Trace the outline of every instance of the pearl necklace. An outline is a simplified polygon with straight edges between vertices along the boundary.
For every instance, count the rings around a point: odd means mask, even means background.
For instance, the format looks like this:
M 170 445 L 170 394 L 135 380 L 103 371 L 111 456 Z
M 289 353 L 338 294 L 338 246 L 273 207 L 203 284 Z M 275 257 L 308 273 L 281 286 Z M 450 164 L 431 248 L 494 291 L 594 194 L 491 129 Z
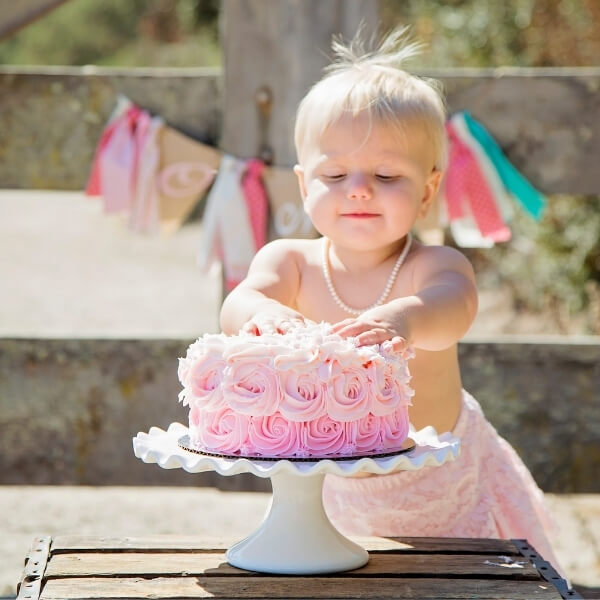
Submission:
M 409 231 L 403 250 L 398 257 L 382 293 L 377 301 L 371 305 L 362 309 L 357 309 L 349 306 L 340 298 L 336 291 L 332 281 L 329 266 L 329 253 L 330 241 L 326 238 L 324 238 L 322 257 L 322 269 L 325 280 L 330 293 L 337 305 L 345 311 L 355 316 L 358 316 L 366 311 L 381 305 L 387 299 L 396 280 L 399 270 L 405 259 L 410 249 L 412 241 L 412 236 Z

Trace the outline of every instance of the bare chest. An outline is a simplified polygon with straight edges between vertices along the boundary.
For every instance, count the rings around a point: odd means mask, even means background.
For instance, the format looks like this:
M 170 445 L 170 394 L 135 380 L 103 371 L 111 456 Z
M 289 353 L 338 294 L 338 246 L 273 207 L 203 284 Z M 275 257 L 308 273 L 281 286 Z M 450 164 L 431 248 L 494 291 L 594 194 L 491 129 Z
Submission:
M 321 264 L 317 262 L 306 266 L 303 270 L 296 302 L 296 308 L 307 318 L 317 322 L 325 321 L 333 324 L 354 316 L 342 308 L 336 300 L 336 294 L 346 304 L 353 308 L 364 309 L 374 304 L 381 296 L 388 282 L 387 273 L 366 273 L 360 276 L 356 276 L 348 273 L 337 273 L 331 278 L 335 294 L 328 287 Z M 399 274 L 392 286 L 387 300 L 411 294 L 410 277 L 407 271 Z

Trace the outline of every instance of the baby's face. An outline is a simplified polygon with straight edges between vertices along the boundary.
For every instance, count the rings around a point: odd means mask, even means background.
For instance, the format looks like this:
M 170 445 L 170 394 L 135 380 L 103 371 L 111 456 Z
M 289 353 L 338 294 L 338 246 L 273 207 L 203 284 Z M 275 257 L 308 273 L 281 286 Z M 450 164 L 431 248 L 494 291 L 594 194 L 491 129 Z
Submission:
M 368 250 L 392 244 L 403 238 L 410 230 L 417 218 L 425 213 L 439 186 L 440 173 L 433 171 L 434 158 L 425 134 L 412 127 L 403 135 L 381 123 L 375 122 L 370 126 L 367 114 L 355 117 L 345 116 L 329 127 L 313 147 L 304 149 L 301 165 L 296 168 L 306 210 L 317 230 L 337 244 L 356 249 Z

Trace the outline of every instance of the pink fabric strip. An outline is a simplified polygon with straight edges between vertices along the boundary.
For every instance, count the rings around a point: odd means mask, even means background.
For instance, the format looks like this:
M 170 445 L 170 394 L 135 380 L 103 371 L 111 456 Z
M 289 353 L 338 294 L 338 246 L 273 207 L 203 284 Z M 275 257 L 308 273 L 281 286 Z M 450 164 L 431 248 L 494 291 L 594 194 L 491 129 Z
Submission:
M 245 201 L 248 211 L 248 215 L 253 235 L 256 252 L 266 243 L 268 210 L 268 203 L 266 191 L 261 176 L 265 166 L 263 162 L 258 159 L 249 159 L 246 164 L 246 172 L 242 180 L 242 187 Z
M 445 185 L 445 194 L 448 212 L 448 216 L 451 221 L 463 217 L 465 213 L 465 202 L 467 203 L 471 213 L 482 235 L 497 242 L 506 241 L 511 238 L 511 232 L 504 222 L 501 215 L 493 193 L 471 150 L 458 136 L 451 122 L 446 122 L 446 128 L 450 143 L 450 160 Z

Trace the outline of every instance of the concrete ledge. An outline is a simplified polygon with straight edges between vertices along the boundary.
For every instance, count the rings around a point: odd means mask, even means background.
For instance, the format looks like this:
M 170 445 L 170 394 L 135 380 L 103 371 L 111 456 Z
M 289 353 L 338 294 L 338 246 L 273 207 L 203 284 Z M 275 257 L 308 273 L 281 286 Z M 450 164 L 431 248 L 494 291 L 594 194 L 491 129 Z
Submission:
M 133 456 L 131 438 L 152 425 L 166 426 L 173 421 L 187 422 L 187 411 L 178 404 L 177 357 L 183 356 L 191 340 L 94 340 L 4 339 L 0 341 L 0 469 L 0 483 L 8 484 L 185 485 L 217 485 L 222 489 L 268 489 L 268 483 L 248 475 L 226 478 L 206 474 L 191 476 L 179 470 L 167 471 L 143 464 Z M 548 492 L 600 492 L 597 466 L 600 462 L 600 345 L 596 337 L 576 343 L 466 342 L 459 346 L 465 387 L 479 400 L 489 419 L 520 454 L 542 488 Z
M 460 343 L 459 350 L 464 385 L 480 402 L 488 418 L 497 429 L 517 450 L 531 471 L 539 485 L 546 491 L 579 492 L 600 490 L 597 469 L 600 458 L 600 341 L 598 337 L 557 340 L 553 338 L 543 342 L 539 337 L 517 341 L 513 336 L 511 341 L 471 341 Z

